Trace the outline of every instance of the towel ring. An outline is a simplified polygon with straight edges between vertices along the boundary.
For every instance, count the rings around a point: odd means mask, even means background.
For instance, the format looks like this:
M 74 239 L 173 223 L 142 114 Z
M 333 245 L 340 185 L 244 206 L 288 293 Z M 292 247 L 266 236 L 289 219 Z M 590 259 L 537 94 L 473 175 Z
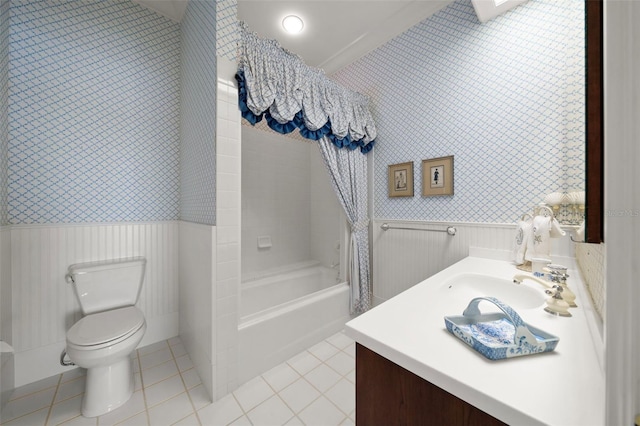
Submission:
M 525 213 L 521 215 L 520 219 L 521 221 L 525 221 L 528 218 L 532 219 L 532 215 L 529 213 Z

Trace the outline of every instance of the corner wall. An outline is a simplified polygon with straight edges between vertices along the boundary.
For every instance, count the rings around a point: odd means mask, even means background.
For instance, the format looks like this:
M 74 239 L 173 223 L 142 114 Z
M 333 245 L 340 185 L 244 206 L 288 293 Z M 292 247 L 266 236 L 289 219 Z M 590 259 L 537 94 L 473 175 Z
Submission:
M 10 264 L 11 252 L 10 229 L 8 225 L 8 100 L 9 82 L 8 78 L 9 66 L 9 0 L 0 0 L 0 340 L 12 345 L 12 318 L 11 273 Z M 13 354 L 0 352 L 0 409 L 1 411 L 14 387 L 14 373 Z
M 177 254 L 179 111 L 180 32 L 177 24 L 129 1 L 89 2 L 46 2 L 26 1 L 9 2 L 9 110 L 7 218 L 11 226 L 11 271 L 12 339 L 15 350 L 15 385 L 19 386 L 60 372 L 59 355 L 65 344 L 66 331 L 81 314 L 73 289 L 64 280 L 67 266 L 74 263 L 142 255 L 148 260 L 139 306 L 143 310 L 148 326 L 142 346 L 177 335 L 178 305 Z

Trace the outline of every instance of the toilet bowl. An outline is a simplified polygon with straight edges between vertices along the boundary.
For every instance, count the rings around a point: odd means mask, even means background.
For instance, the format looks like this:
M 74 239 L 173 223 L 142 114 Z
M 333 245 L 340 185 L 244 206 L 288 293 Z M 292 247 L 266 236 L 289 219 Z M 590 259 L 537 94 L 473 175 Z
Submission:
M 133 366 L 131 355 L 142 339 L 146 330 L 146 322 L 143 312 L 134 305 L 138 297 L 144 269 L 144 258 L 136 258 L 124 260 L 105 262 L 96 262 L 69 266 L 68 276 L 74 285 L 83 311 L 85 315 L 66 332 L 66 351 L 70 360 L 78 366 L 87 369 L 86 383 L 81 412 L 84 417 L 97 417 L 118 408 L 128 401 L 134 390 Z

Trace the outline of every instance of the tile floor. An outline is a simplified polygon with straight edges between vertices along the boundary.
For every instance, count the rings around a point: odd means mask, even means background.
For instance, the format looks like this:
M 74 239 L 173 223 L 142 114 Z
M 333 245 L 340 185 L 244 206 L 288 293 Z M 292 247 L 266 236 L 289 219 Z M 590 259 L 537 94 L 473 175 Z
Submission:
M 160 426 L 165 425 L 322 425 L 354 425 L 355 416 L 355 343 L 343 333 L 337 333 L 240 387 L 234 392 L 214 403 L 210 402 L 190 359 L 178 337 L 139 349 L 134 360 L 136 385 L 134 396 L 123 406 L 106 415 L 90 419 L 80 416 L 80 410 L 84 387 L 84 370 L 77 369 L 36 382 L 16 389 L 1 414 L 1 423 L 8 426 L 19 425 L 136 425 Z

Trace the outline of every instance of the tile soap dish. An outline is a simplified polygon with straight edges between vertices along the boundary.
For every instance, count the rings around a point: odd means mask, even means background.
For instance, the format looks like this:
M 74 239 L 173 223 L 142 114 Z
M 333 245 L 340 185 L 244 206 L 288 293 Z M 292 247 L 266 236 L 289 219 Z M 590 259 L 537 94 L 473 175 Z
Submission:
M 502 359 L 553 351 L 558 343 L 559 338 L 525 323 L 513 309 L 496 298 L 492 297 L 478 297 L 471 300 L 468 306 L 464 311 L 462 316 L 445 316 L 444 318 L 447 330 L 487 358 L 493 360 Z M 483 300 L 491 302 L 499 308 L 502 312 L 489 313 L 481 314 L 478 305 Z

